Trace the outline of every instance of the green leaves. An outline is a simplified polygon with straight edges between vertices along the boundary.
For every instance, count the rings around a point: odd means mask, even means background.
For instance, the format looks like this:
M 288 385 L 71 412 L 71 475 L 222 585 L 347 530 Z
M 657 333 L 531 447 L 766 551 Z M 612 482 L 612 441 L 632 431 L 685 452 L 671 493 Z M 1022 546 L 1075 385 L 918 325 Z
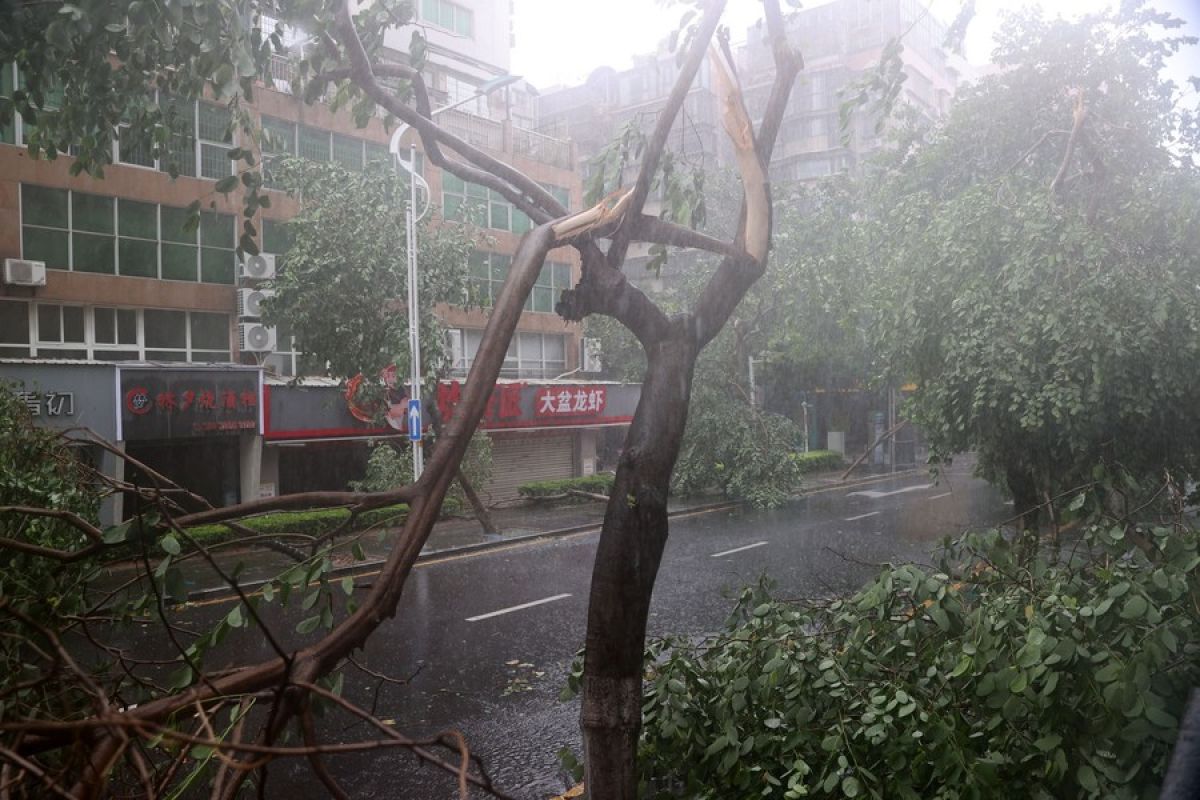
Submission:
M 1193 530 L 1173 529 L 1169 557 L 1156 564 L 1137 557 L 1114 559 L 1086 532 L 1073 560 L 1020 570 L 1011 543 L 998 532 L 971 534 L 947 545 L 933 569 L 907 565 L 886 568 L 852 596 L 821 605 L 774 600 L 765 584 L 743 590 L 723 632 L 700 643 L 683 637 L 653 643 L 648 650 L 642 750 L 646 779 L 677 786 L 681 797 L 991 797 L 1002 787 L 1006 797 L 1136 797 L 1149 793 L 1164 772 L 1178 722 L 1170 711 L 1181 707 L 1200 674 L 1200 665 L 1180 661 L 1166 645 L 1198 640 L 1200 623 L 1166 596 L 1175 580 L 1192 569 L 1200 539 Z M 938 626 L 928 609 L 941 608 L 951 625 Z

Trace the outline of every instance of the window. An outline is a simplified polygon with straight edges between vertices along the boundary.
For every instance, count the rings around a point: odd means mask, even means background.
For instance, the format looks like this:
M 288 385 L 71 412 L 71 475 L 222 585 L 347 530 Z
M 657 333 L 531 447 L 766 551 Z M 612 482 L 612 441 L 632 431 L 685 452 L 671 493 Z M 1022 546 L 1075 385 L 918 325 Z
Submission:
M 471 10 L 446 0 L 422 0 L 421 7 L 421 19 L 430 24 L 435 25 L 462 36 L 473 37 L 473 14 Z
M 511 264 L 511 258 L 506 255 L 481 251 L 474 251 L 469 258 L 468 302 L 490 308 L 499 295 L 508 274 Z
M 121 266 L 121 274 L 126 275 L 153 278 L 158 278 L 158 207 L 154 204 L 121 199 L 118 202 L 119 213 L 118 232 L 118 261 Z
M 114 198 L 71 191 L 72 201 L 72 218 L 71 258 L 74 271 L 115 274 L 116 270 L 114 225 Z
M 24 258 L 45 262 L 48 268 L 70 270 L 70 246 L 69 195 L 68 190 L 52 189 L 22 184 L 21 191 L 22 223 L 22 252 Z
M 230 317 L 224 314 L 153 309 L 94 307 L 0 300 L 0 356 L 48 359 L 86 359 L 102 361 L 152 360 L 175 361 L 230 361 Z
M 31 304 L 25 302 L 8 300 L 0 300 L 0 357 L 13 358 L 30 357 L 30 322 L 29 311 Z
M 330 133 L 304 125 L 300 125 L 298 136 L 298 152 L 299 157 L 318 162 L 326 162 L 330 160 Z
M 262 149 L 264 165 L 264 184 L 269 188 L 280 188 L 278 181 L 273 179 L 270 168 L 272 157 L 295 155 L 296 151 L 296 124 L 264 115 L 261 119 L 261 129 L 263 134 Z
M 202 212 L 199 229 L 200 237 L 200 281 L 206 283 L 233 284 L 235 268 L 236 224 L 234 216 L 210 212 Z
M 11 98 L 14 88 L 15 63 L 0 63 L 0 98 Z M 17 119 L 14 111 L 8 121 L 0 120 L 0 143 L 9 144 L 17 144 L 16 129 Z
M 501 377 L 514 378 L 547 379 L 557 377 L 566 371 L 565 353 L 567 348 L 565 335 L 521 332 L 516 335 L 510 343 L 501 371 Z M 473 363 L 481 342 L 483 332 L 479 330 L 453 330 L 448 332 L 450 350 L 454 357 L 452 372 L 458 375 L 465 375 Z
M 138 316 L 136 310 L 98 307 L 92 309 L 94 329 L 92 357 L 97 360 L 121 361 L 128 360 L 137 360 L 141 357 L 138 345 Z
M 353 171 L 359 171 L 363 168 L 364 156 L 364 144 L 362 140 L 340 134 L 334 133 L 332 137 L 332 151 L 333 161 Z
M 542 183 L 542 187 L 546 189 L 552 196 L 566 208 L 570 210 L 571 206 L 570 193 L 567 188 L 551 184 Z
M 525 305 L 525 311 L 544 312 L 553 312 L 556 302 L 562 291 L 571 288 L 571 265 L 566 263 L 548 262 L 543 267 Z
M 262 248 L 265 253 L 280 254 L 286 253 L 290 248 L 293 241 L 293 235 L 287 222 L 269 219 L 263 219 L 262 224 Z
M 84 193 L 22 184 L 21 199 L 23 258 L 44 261 L 49 268 L 126 276 L 227 284 L 234 284 L 236 216 L 203 211 L 198 229 L 188 229 L 188 212 L 184 209 Z
M 509 231 L 520 234 L 530 230 L 531 226 L 529 218 L 498 193 L 473 183 L 467 183 L 447 172 L 443 172 L 443 215 L 446 220 L 469 221 L 493 229 Z
M 167 153 L 159 159 L 159 170 L 167 172 L 174 171 L 178 174 L 193 177 L 197 175 L 196 132 L 196 114 L 195 103 L 176 98 L 160 98 L 160 105 L 165 115 L 165 123 L 171 132 L 168 138 Z
M 218 179 L 232 175 L 233 165 L 227 154 L 233 142 L 232 130 L 233 126 L 232 112 L 227 108 L 206 103 L 199 103 L 197 117 L 199 149 L 200 176 L 206 178 Z

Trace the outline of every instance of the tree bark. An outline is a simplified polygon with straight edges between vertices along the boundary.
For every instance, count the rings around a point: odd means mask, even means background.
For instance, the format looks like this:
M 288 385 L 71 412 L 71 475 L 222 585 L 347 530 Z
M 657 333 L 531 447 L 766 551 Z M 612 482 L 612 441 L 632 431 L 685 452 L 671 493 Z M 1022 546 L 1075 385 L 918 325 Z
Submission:
M 1036 531 L 1038 524 L 1040 502 L 1036 482 L 1031 474 L 1027 471 L 1018 467 L 1007 467 L 1005 476 L 1007 487 L 1012 495 L 1014 503 L 1014 511 L 1018 518 L 1018 525 L 1022 531 Z
M 589 601 L 582 717 L 589 797 L 599 800 L 635 800 L 637 793 L 636 752 L 640 732 L 644 641 L 652 591 L 668 535 L 667 502 L 670 479 L 685 428 L 693 371 L 698 348 L 684 330 L 647 349 L 647 366 L 640 400 L 622 453 L 607 508 L 595 564 Z
M 486 535 L 498 535 L 499 531 L 492 518 L 488 509 L 475 490 L 472 484 L 460 467 L 456 472 L 456 479 L 474 514 Z

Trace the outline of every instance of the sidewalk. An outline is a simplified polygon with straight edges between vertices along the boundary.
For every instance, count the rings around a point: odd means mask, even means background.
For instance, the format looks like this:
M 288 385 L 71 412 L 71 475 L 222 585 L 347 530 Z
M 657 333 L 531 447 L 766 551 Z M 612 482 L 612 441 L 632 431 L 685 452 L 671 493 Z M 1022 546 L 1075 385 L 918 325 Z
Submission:
M 561 505 L 531 503 L 492 510 L 492 518 L 501 533 L 488 536 L 474 517 L 449 517 L 436 523 L 420 556 L 422 560 L 447 553 L 489 548 L 509 542 L 539 537 L 561 535 L 598 528 L 603 519 L 605 504 L 598 500 Z M 236 574 L 241 588 L 252 589 L 280 574 L 297 562 L 283 553 L 261 547 L 245 548 L 231 542 L 211 550 L 213 558 L 226 574 Z M 357 572 L 380 564 L 390 552 L 398 527 L 373 531 L 360 531 L 340 536 L 332 554 L 333 574 Z M 189 600 L 198 600 L 230 593 L 229 586 L 207 562 L 194 554 L 178 562 Z M 909 474 L 902 472 L 879 475 L 860 475 L 842 483 L 840 470 L 807 475 L 800 497 L 841 486 L 848 486 Z M 740 505 L 721 496 L 695 496 L 668 500 L 668 514 L 672 516 Z M 136 575 L 141 565 L 136 562 L 119 562 L 105 566 L 94 584 L 100 590 L 115 588 Z M 356 559 L 351 551 L 356 542 L 366 559 Z

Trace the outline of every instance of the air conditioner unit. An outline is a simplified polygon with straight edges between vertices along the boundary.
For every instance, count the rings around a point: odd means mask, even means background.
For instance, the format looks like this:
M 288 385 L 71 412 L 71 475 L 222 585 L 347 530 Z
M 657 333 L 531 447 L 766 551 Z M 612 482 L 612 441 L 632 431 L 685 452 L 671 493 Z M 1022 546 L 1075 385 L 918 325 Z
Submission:
M 261 253 L 257 255 L 246 255 L 242 261 L 241 270 L 242 279 L 259 280 L 269 280 L 276 277 L 276 258 L 275 254 Z
M 4 259 L 3 280 L 5 284 L 20 286 L 46 286 L 46 267 L 44 262 L 11 258 Z
M 263 301 L 273 296 L 275 292 L 271 289 L 262 289 L 240 288 L 238 292 L 238 316 L 244 318 L 258 318 L 262 316 L 262 307 Z
M 275 327 L 266 326 L 259 323 L 245 322 L 240 324 L 240 351 L 246 353 L 266 353 L 273 352 L 276 348 L 277 333 Z
M 581 342 L 581 356 L 580 363 L 582 372 L 602 372 L 600 340 L 595 338 L 584 338 Z

